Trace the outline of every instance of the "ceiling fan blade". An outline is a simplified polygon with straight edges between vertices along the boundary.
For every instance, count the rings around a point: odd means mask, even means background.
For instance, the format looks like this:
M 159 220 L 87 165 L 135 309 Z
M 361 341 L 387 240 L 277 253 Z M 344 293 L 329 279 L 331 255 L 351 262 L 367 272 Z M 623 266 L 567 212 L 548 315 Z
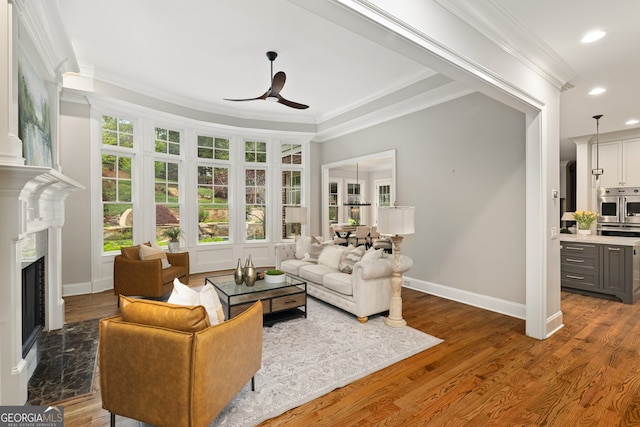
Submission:
M 253 98 L 239 99 L 229 99 L 225 98 L 222 100 L 233 101 L 244 101 L 263 100 L 267 98 L 269 91 L 267 91 L 262 95 L 258 97 Z
M 305 109 L 309 108 L 309 106 L 291 101 L 288 100 L 279 95 L 277 95 L 278 101 L 278 103 L 297 109 Z
M 284 85 L 286 80 L 286 76 L 284 72 L 280 71 L 274 75 L 271 86 L 269 96 L 276 97 L 277 97 L 279 93 L 282 89 Z

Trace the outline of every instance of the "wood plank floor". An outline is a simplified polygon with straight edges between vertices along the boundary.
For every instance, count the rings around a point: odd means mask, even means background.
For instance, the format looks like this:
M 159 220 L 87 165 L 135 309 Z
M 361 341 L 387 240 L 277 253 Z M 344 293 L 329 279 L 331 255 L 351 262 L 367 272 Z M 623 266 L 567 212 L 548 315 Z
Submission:
M 548 340 L 540 341 L 524 336 L 524 321 L 404 288 L 404 317 L 410 326 L 443 339 L 444 343 L 364 378 L 268 421 L 260 426 L 558 426 L 640 426 L 640 311 L 638 306 L 562 292 L 562 306 L 565 326 Z M 65 407 L 65 426 L 109 426 L 109 415 L 101 407 L 99 391 L 95 394 L 60 403 Z M 100 294 L 66 297 L 67 322 L 106 316 L 117 312 L 116 299 L 109 291 Z M 204 275 L 193 275 L 189 285 L 202 285 Z M 123 427 L 136 425 L 119 420 L 118 425 Z

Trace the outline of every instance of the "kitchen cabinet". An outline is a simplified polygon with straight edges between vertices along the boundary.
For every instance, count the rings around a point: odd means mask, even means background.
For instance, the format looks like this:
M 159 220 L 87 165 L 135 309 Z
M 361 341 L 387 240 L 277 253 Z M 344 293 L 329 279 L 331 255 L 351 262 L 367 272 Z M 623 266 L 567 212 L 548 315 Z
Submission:
M 640 170 L 637 166 L 640 161 L 640 138 L 634 139 L 601 143 L 599 144 L 598 167 L 605 172 L 599 178 L 601 187 L 633 186 L 640 185 Z M 592 143 L 592 168 L 596 168 L 596 145 Z
M 609 241 L 616 243 L 624 242 L 624 238 L 608 238 L 608 236 L 592 236 L 588 238 L 572 237 L 564 238 L 561 248 L 561 285 L 563 290 L 576 291 L 595 296 L 614 297 L 625 303 L 633 304 L 640 296 L 640 248 L 637 244 L 637 239 L 629 238 L 634 242 L 629 244 L 613 244 Z

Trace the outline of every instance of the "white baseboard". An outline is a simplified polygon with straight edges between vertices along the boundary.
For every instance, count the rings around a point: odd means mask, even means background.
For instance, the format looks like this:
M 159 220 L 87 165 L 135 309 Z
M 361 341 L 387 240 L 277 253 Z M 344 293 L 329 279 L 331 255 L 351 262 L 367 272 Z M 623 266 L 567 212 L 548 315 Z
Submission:
M 95 293 L 94 292 L 91 282 L 82 282 L 84 283 L 63 284 L 62 289 L 62 297 L 71 296 Z
M 468 291 L 403 276 L 403 286 L 409 288 L 424 292 L 432 295 L 459 302 L 520 319 L 526 319 L 526 309 L 525 305 Z

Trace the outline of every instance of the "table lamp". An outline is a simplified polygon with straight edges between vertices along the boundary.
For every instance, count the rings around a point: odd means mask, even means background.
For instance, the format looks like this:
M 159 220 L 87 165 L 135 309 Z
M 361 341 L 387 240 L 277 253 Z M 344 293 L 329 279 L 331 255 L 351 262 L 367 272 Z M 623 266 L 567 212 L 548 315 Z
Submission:
M 296 237 L 300 235 L 301 227 L 304 224 L 306 224 L 307 211 L 307 207 L 291 206 L 287 206 L 285 209 L 285 223 L 290 224 L 298 224 L 297 229 L 295 233 Z

